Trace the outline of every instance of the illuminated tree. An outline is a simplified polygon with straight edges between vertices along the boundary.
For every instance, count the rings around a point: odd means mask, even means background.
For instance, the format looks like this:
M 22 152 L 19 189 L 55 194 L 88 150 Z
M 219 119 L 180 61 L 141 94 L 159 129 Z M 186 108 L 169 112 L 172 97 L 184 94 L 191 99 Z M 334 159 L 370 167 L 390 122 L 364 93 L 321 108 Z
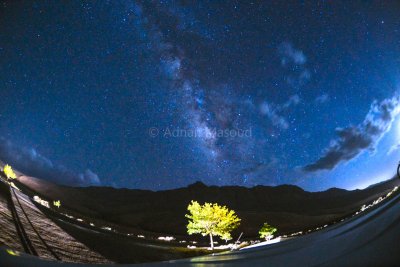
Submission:
M 273 236 L 273 235 L 277 230 L 277 229 L 267 223 L 264 223 L 264 224 L 261 228 L 259 232 L 261 238 L 265 238 L 266 240 L 270 240 Z
M 56 200 L 58 201 L 53 201 L 53 205 L 58 208 L 60 208 L 61 204 L 60 200 Z
M 5 164 L 3 171 L 7 178 L 10 179 L 16 179 L 16 175 L 13 170 L 11 166 L 7 164 L 6 166 Z
M 188 207 L 189 214 L 186 214 L 185 217 L 189 219 L 187 227 L 189 235 L 196 234 L 200 234 L 204 236 L 209 235 L 210 239 L 211 249 L 215 248 L 214 247 L 213 242 L 213 236 L 220 236 L 223 240 L 228 240 L 232 239 L 231 235 L 230 233 L 240 225 L 240 220 L 237 216 L 233 210 L 229 210 L 226 206 L 221 206 L 215 203 L 205 203 L 204 205 L 200 205 L 197 201 L 192 200 Z

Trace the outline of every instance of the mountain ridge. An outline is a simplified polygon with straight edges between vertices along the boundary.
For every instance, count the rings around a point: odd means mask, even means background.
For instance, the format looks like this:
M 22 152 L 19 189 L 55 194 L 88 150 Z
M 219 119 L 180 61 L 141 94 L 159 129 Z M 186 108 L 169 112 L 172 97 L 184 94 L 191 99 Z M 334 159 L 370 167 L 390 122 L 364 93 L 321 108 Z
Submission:
M 93 218 L 99 218 L 121 226 L 144 230 L 157 233 L 165 233 L 181 235 L 186 235 L 186 225 L 187 221 L 184 216 L 187 212 L 187 206 L 192 199 L 202 203 L 207 202 L 218 203 L 236 211 L 243 223 L 238 231 L 243 231 L 254 237 L 262 223 L 266 221 L 278 227 L 281 233 L 298 231 L 335 221 L 359 210 L 362 205 L 370 202 L 387 193 L 400 183 L 400 179 L 392 179 L 363 190 L 348 190 L 334 188 L 320 192 L 309 192 L 293 185 L 243 187 L 237 186 L 208 186 L 201 182 L 197 182 L 186 187 L 175 189 L 160 191 L 91 186 L 92 187 L 76 187 L 60 186 L 31 177 L 21 176 L 18 180 L 24 185 L 44 198 L 61 200 L 62 206 L 73 212 Z

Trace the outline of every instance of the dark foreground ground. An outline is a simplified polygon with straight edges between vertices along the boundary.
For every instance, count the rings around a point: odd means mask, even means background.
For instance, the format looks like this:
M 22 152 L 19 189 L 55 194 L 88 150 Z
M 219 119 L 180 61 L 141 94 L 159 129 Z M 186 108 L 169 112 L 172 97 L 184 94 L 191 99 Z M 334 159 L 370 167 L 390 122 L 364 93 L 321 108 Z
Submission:
M 32 198 L 16 189 L 10 188 L 0 177 L 0 245 L 19 252 L 23 252 L 53 261 L 57 260 L 65 262 L 88 263 L 137 263 L 168 260 L 203 255 L 210 252 L 202 248 L 190 249 L 183 246 L 179 247 L 164 241 L 152 240 L 146 240 L 117 232 L 102 229 L 101 226 L 91 226 L 84 222 L 69 218 L 55 210 L 38 205 Z M 1 264 L 0 258 L 0 267 L 8 266 Z
M 103 187 L 76 188 L 56 185 L 33 177 L 21 176 L 19 181 L 44 199 L 60 199 L 62 203 L 60 211 L 81 218 L 86 221 L 97 219 L 99 225 L 107 225 L 122 232 L 128 232 L 156 239 L 161 235 L 173 235 L 177 241 L 196 241 L 198 246 L 207 246 L 208 240 L 198 235 L 188 236 L 186 230 L 187 220 L 185 216 L 188 204 L 193 200 L 203 203 L 207 202 L 223 204 L 235 211 L 242 220 L 238 229 L 233 232 L 233 238 L 237 239 L 242 231 L 242 240 L 258 239 L 258 230 L 266 221 L 278 229 L 277 235 L 283 235 L 315 228 L 338 221 L 359 210 L 362 205 L 367 204 L 384 195 L 400 184 L 400 179 L 392 179 L 365 189 L 350 191 L 334 188 L 321 192 L 307 192 L 296 186 L 284 185 L 275 187 L 267 186 L 258 186 L 251 188 L 235 186 L 208 186 L 199 182 L 184 188 L 155 192 L 146 190 L 118 189 Z M 221 240 L 217 240 L 221 245 Z
M 361 206 L 370 204 L 377 199 L 388 194 L 399 185 L 400 179 L 392 179 L 363 190 L 348 191 L 334 188 L 324 192 L 310 193 L 293 186 L 243 188 L 239 187 L 209 187 L 203 184 L 197 183 L 186 188 L 157 192 L 138 190 L 103 188 L 73 188 L 56 185 L 31 177 L 21 176 L 13 182 L 21 191 L 11 188 L 3 181 L 0 194 L 0 247 L 5 246 L 15 251 L 23 252 L 49 260 L 60 260 L 65 262 L 90 263 L 112 263 L 127 264 L 168 261 L 211 254 L 205 247 L 209 245 L 208 239 L 200 236 L 188 236 L 185 232 L 187 222 L 184 217 L 187 203 L 192 199 L 222 203 L 234 208 L 242 219 L 243 224 L 240 230 L 244 233 L 241 240 L 243 246 L 257 239 L 256 233 L 265 218 L 280 230 L 278 234 L 282 236 L 282 244 L 291 244 L 289 233 L 301 232 L 300 240 L 306 240 L 306 243 L 294 243 L 303 246 L 316 242 L 311 237 L 323 232 L 331 226 L 337 228 L 337 222 L 349 223 L 348 218 L 360 210 Z M 32 199 L 37 195 L 49 201 L 61 199 L 62 203 L 61 208 L 41 206 Z M 18 224 L 26 231 L 26 238 L 22 237 L 18 230 Z M 162 236 L 174 236 L 172 241 L 158 240 Z M 208 263 L 219 257 L 203 258 Z M 241 232 L 236 231 L 234 235 L 234 242 Z M 27 243 L 31 243 L 33 249 L 26 249 Z M 288 252 L 284 247 L 278 254 Z M 380 206 L 376 205 L 365 212 L 370 211 Z M 19 222 L 15 218 L 14 212 L 19 216 Z M 280 244 L 268 247 L 272 249 Z M 0 267 L 9 265 L 2 265 L 0 257 Z M 30 242 L 22 242 L 24 238 Z M 379 202 L 386 205 L 387 201 Z
M 368 212 L 364 212 L 349 219 L 320 231 L 268 246 L 247 249 L 234 252 L 230 252 L 182 260 L 135 265 L 136 266 L 162 266 L 166 265 L 189 266 L 364 266 L 399 266 L 400 258 L 399 248 L 400 226 L 400 195 L 397 194 L 384 203 L 373 208 Z M 64 264 L 41 260 L 37 258 L 23 254 L 13 255 L 13 252 L 0 249 L 0 266 L 15 267 L 25 266 L 30 267 L 41 267 L 56 266 L 69 267 L 90 266 L 75 264 Z

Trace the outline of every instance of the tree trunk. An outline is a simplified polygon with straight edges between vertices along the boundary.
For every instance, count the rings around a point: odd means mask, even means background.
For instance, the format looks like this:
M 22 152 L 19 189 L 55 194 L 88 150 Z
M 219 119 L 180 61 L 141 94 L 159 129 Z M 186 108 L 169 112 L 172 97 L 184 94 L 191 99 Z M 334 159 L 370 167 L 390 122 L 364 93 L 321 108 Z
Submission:
M 214 248 L 213 239 L 211 232 L 210 234 L 210 238 L 211 250 L 215 249 Z

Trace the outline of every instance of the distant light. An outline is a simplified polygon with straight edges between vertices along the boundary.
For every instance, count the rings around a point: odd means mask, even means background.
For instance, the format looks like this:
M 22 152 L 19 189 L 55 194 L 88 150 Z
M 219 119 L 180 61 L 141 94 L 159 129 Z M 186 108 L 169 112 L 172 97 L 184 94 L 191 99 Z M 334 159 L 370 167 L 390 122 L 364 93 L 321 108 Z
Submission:
M 169 242 L 170 241 L 175 240 L 175 238 L 171 236 L 161 237 L 163 236 L 159 237 L 158 236 L 158 240 L 161 240 Z

